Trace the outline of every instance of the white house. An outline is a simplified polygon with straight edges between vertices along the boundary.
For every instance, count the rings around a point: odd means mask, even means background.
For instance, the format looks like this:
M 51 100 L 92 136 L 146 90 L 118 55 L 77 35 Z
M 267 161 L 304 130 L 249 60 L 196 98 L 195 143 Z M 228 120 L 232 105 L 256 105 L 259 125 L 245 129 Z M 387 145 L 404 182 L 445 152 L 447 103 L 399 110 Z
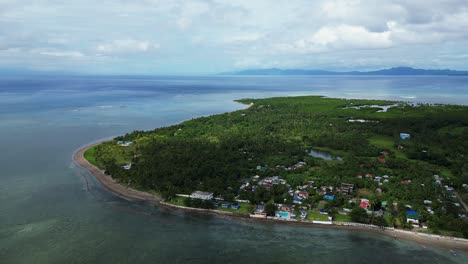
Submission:
M 213 199 L 213 193 L 204 192 L 200 191 L 195 191 L 189 196 L 194 199 L 209 200 Z

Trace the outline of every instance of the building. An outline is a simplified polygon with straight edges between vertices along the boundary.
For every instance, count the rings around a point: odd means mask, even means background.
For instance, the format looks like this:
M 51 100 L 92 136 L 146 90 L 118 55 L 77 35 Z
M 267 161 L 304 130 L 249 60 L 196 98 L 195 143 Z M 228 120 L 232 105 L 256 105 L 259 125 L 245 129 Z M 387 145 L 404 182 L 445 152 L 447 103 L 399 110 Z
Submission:
M 267 215 L 266 211 L 265 213 L 265 208 L 263 204 L 258 204 L 254 212 L 254 217 L 266 217 Z
M 130 146 L 134 143 L 133 142 L 129 141 L 117 141 L 117 144 L 121 146 L 126 147 Z
M 407 219 L 407 223 L 411 223 L 414 227 L 415 226 L 419 227 L 419 216 L 417 212 L 413 210 L 406 210 Z
M 354 188 L 354 184 L 342 183 L 341 184 L 340 188 L 339 188 L 341 193 L 347 195 L 351 194 L 352 193 Z
M 127 163 L 129 164 L 125 164 L 124 166 L 121 167 L 126 170 L 130 170 L 132 166 L 132 163 Z
M 189 196 L 194 199 L 209 200 L 213 199 L 213 193 L 199 191 L 195 191 Z
M 360 207 L 363 209 L 367 209 L 371 207 L 371 204 L 369 200 L 367 199 L 361 199 L 360 203 Z
M 411 135 L 407 133 L 400 133 L 400 139 L 405 140 L 412 138 L 411 137 Z
M 335 197 L 333 194 L 326 194 L 324 197 L 324 199 L 331 201 L 333 201 Z

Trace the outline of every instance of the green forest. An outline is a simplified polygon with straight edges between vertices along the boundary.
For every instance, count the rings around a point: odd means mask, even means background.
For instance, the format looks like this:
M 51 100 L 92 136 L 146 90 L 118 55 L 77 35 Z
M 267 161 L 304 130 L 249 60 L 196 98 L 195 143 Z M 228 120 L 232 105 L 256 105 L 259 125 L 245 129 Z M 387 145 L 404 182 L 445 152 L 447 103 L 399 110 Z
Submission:
M 293 204 L 294 191 L 307 191 L 307 197 L 299 204 L 312 210 L 326 209 L 332 215 L 337 215 L 345 208 L 353 209 L 350 215 L 353 221 L 405 228 L 414 228 L 407 222 L 405 210 L 409 208 L 418 213 L 420 222 L 429 226 L 429 232 L 468 237 L 468 221 L 463 206 L 463 200 L 468 201 L 468 107 L 452 105 L 435 105 L 375 100 L 357 100 L 335 99 L 313 96 L 259 99 L 242 99 L 237 102 L 250 106 L 244 110 L 193 119 L 179 124 L 148 131 L 135 131 L 98 145 L 85 154 L 86 158 L 123 184 L 127 184 L 135 188 L 158 193 L 168 200 L 179 194 L 189 194 L 197 190 L 211 192 L 227 201 L 238 199 L 249 200 L 252 205 L 279 203 Z M 287 183 L 264 186 L 251 180 L 256 174 L 260 180 L 274 176 L 278 176 Z M 371 206 L 367 212 L 383 211 L 384 215 L 366 214 L 359 206 L 358 199 L 368 199 Z M 335 156 L 340 159 L 325 159 L 308 155 L 312 149 Z M 339 192 L 341 183 L 353 184 L 355 188 L 349 193 Z M 323 199 L 325 194 L 334 195 L 334 200 Z M 410 134 L 410 138 L 402 139 L 400 133 Z M 133 142 L 128 146 L 122 146 L 121 141 Z M 121 168 L 126 164 L 131 164 L 131 169 Z M 301 162 L 306 165 L 293 167 Z

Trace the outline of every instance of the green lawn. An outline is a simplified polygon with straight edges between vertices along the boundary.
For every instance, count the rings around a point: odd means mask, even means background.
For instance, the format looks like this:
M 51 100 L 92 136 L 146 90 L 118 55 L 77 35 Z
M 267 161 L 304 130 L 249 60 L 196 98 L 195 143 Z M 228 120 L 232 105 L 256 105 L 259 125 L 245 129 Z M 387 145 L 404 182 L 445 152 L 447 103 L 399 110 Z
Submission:
M 231 212 L 244 215 L 250 215 L 252 210 L 252 205 L 251 205 L 248 203 L 239 203 L 240 207 L 240 208 L 236 210 L 231 208 L 232 207 L 227 208 L 223 208 L 221 205 L 213 209 L 221 211 Z
M 397 158 L 401 158 L 405 159 L 407 158 L 405 153 L 404 153 L 400 150 L 395 149 L 394 146 L 395 143 L 392 137 L 378 135 L 380 136 L 374 136 L 368 139 L 370 144 L 382 149 L 383 150 L 388 150 L 394 153 Z
M 329 221 L 328 216 L 329 215 L 324 215 L 317 212 L 312 211 L 308 211 L 306 220 L 310 220 L 310 221 L 314 220 L 319 221 Z
M 184 202 L 183 202 L 185 198 L 183 197 L 175 197 L 170 200 L 166 201 L 167 203 L 179 206 L 184 206 Z
M 352 222 L 351 217 L 348 215 L 337 214 L 334 218 L 333 221 L 342 222 Z
M 220 205 L 212 209 L 222 211 L 228 212 L 231 212 L 244 215 L 248 215 L 250 214 L 252 210 L 252 206 L 248 203 L 239 203 L 241 207 L 237 210 L 230 208 L 232 207 L 227 208 L 223 208 L 220 203 Z M 187 199 L 184 197 L 175 197 L 170 200 L 166 201 L 167 203 L 179 206 L 185 206 L 184 203 L 184 199 Z
M 90 148 L 84 152 L 84 157 L 87 161 L 96 166 L 98 166 L 96 159 L 95 153 L 96 155 L 95 147 L 92 147 Z

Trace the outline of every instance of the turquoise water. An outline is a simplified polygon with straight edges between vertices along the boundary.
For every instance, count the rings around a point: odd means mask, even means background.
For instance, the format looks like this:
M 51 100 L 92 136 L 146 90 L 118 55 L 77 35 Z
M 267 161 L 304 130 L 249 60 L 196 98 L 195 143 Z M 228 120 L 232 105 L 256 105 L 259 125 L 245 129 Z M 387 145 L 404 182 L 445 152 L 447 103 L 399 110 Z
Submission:
M 284 212 L 280 211 L 281 212 L 278 212 L 279 217 L 282 218 L 289 219 L 289 213 L 288 212 Z
M 230 111 L 244 107 L 232 101 L 237 98 L 311 94 L 344 97 L 401 99 L 412 96 L 414 100 L 434 102 L 468 104 L 468 77 L 320 77 L 142 77 L 53 76 L 48 77 L 0 77 L 0 232 L 0 263 L 251 263 L 466 263 L 468 255 L 461 252 L 455 257 L 448 250 L 428 247 L 372 234 L 324 229 L 295 227 L 272 224 L 261 224 L 164 210 L 143 204 L 130 202 L 117 198 L 101 187 L 90 175 L 73 164 L 71 158 L 74 150 L 88 143 L 139 129 L 150 129 L 201 116 Z

